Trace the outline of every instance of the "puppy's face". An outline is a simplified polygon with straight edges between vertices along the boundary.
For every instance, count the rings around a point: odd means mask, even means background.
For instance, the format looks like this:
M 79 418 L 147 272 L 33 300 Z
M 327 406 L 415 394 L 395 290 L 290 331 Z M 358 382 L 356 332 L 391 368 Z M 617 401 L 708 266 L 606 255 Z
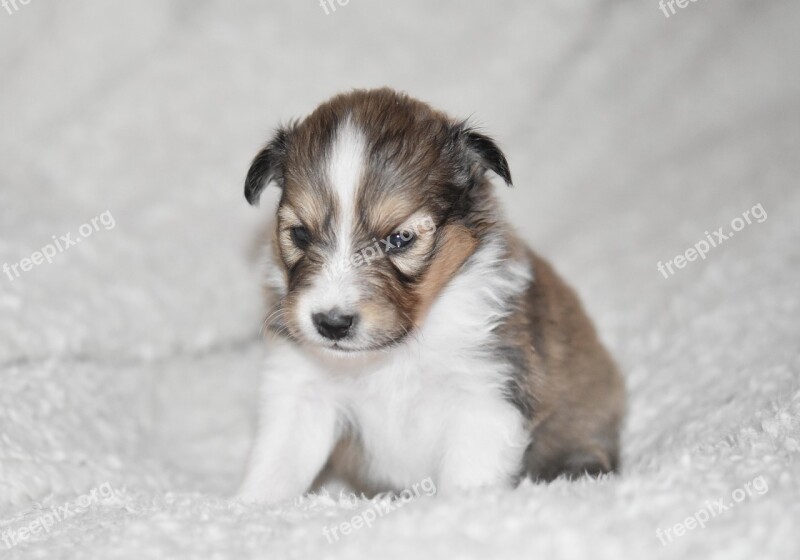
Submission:
M 333 98 L 297 125 L 279 130 L 275 138 L 255 157 L 244 188 L 247 199 L 254 204 L 264 186 L 273 180 L 283 190 L 278 209 L 274 253 L 283 271 L 277 308 L 272 313 L 274 328 L 293 339 L 341 353 L 381 350 L 399 343 L 420 325 L 430 304 L 475 249 L 488 219 L 484 214 L 489 186 L 483 175 L 489 168 L 511 183 L 506 160 L 491 140 L 419 102 L 386 89 L 351 93 Z

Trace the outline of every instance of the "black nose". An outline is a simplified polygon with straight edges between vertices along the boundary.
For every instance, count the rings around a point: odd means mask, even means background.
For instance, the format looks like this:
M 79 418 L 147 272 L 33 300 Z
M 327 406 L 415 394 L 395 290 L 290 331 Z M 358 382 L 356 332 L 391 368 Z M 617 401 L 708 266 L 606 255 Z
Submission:
M 333 340 L 339 340 L 345 338 L 348 334 L 355 321 L 355 316 L 344 314 L 335 309 L 324 313 L 313 313 L 312 320 L 318 332 L 324 337 Z

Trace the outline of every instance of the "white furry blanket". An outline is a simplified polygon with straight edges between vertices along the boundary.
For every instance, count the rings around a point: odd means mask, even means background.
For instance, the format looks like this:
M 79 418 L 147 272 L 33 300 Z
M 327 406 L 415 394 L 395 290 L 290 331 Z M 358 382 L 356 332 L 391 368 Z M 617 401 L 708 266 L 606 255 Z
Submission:
M 17 0 L 0 9 L 0 262 L 0 356 L 0 558 L 693 558 L 800 558 L 800 190 L 800 74 L 798 70 L 800 6 L 790 0 L 689 2 L 667 18 L 656 1 L 444 2 L 351 0 L 326 11 L 314 0 L 206 2 L 141 0 L 137 2 Z M 420 496 L 401 506 L 321 495 L 275 506 L 246 506 L 227 498 L 240 476 L 254 423 L 261 312 L 258 275 L 251 258 L 254 233 L 272 206 L 266 199 L 257 211 L 244 202 L 241 184 L 251 156 L 279 120 L 302 115 L 339 89 L 389 84 L 480 124 L 504 146 L 517 187 L 502 192 L 511 220 L 578 290 L 627 376 L 630 395 L 622 475 L 606 479 L 522 486 L 514 492 L 481 492 L 448 499 Z M 736 234 L 691 261 L 691 249 L 722 227 L 727 232 Z

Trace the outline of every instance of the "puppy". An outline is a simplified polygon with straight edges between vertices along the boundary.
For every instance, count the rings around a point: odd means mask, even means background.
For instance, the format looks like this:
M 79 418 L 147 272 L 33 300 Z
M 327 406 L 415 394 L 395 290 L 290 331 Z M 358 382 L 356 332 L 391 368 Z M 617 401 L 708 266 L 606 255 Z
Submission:
M 623 381 L 575 295 L 548 263 L 526 248 L 504 222 L 487 173 L 492 172 L 510 186 L 511 176 L 506 158 L 493 140 L 421 102 L 386 88 L 338 95 L 303 120 L 281 129 L 255 158 L 246 178 L 245 197 L 253 205 L 269 182 L 282 189 L 269 259 L 268 286 L 273 299 L 267 323 L 271 332 L 269 360 L 264 376 L 259 428 L 239 496 L 248 500 L 275 502 L 307 491 L 326 465 L 366 491 L 401 490 L 431 476 L 440 492 L 491 486 L 514 487 L 525 475 L 537 480 L 612 472 L 619 466 L 618 434 L 624 401 Z

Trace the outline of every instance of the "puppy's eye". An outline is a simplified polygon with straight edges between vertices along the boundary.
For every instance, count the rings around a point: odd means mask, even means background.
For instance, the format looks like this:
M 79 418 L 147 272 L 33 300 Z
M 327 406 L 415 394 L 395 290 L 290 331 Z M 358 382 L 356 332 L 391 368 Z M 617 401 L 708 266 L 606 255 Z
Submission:
M 300 250 L 305 249 L 309 246 L 311 242 L 311 238 L 308 230 L 304 227 L 300 226 L 296 226 L 291 228 L 290 234 L 293 242 Z
M 399 253 L 406 250 L 412 246 L 416 240 L 416 236 L 413 232 L 405 230 L 407 231 L 396 232 L 390 235 L 388 239 L 392 247 L 388 247 L 387 252 L 395 253 Z

